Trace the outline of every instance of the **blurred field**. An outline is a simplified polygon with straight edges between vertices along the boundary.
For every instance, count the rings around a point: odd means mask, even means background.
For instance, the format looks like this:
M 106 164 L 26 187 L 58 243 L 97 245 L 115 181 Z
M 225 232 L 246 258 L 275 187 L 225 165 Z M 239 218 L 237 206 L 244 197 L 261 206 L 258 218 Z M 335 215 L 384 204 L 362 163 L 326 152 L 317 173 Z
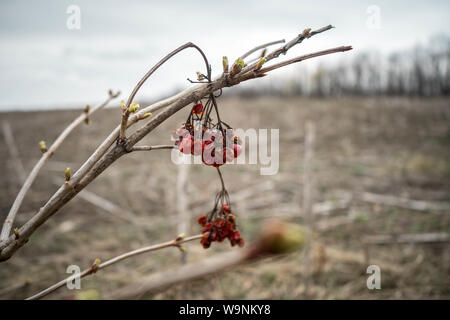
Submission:
M 436 299 L 450 299 L 450 266 L 449 243 L 363 245 L 363 239 L 368 236 L 392 234 L 450 233 L 450 196 L 450 99 L 366 98 L 314 99 L 310 98 L 260 98 L 249 100 L 234 98 L 220 98 L 221 117 L 236 128 L 280 128 L 280 169 L 277 175 L 261 176 L 257 165 L 225 166 L 222 171 L 244 238 L 252 240 L 265 217 L 276 215 L 301 223 L 302 162 L 304 147 L 304 121 L 313 121 L 317 127 L 313 168 L 315 187 L 314 201 L 332 203 L 354 197 L 342 210 L 336 210 L 326 215 L 315 215 L 316 235 L 312 248 L 310 288 L 305 292 L 306 273 L 301 252 L 275 259 L 268 259 L 210 278 L 182 284 L 142 298 L 164 299 L 358 299 Z M 24 298 L 66 277 L 65 269 L 72 263 L 86 269 L 96 257 L 104 260 L 131 249 L 172 239 L 177 233 L 176 190 L 177 165 L 171 164 L 169 150 L 130 154 L 120 159 L 86 189 L 124 208 L 124 215 L 138 216 L 141 223 L 134 224 L 119 218 L 77 196 L 34 234 L 27 245 L 8 261 L 0 264 L 0 298 Z M 17 220 L 21 225 L 41 206 L 57 188 L 53 180 L 64 181 L 64 167 L 69 166 L 75 171 L 118 122 L 120 117 L 118 109 L 106 109 L 93 116 L 90 126 L 81 126 L 69 137 L 40 174 L 22 206 Z M 80 111 L 51 111 L 0 114 L 0 119 L 8 121 L 14 132 L 19 152 L 26 169 L 30 170 L 40 156 L 38 142 L 45 139 L 49 145 L 60 132 Z M 176 249 L 170 248 L 131 259 L 82 280 L 82 290 L 95 289 L 102 295 L 151 273 L 180 266 L 180 252 Z M 189 171 L 190 233 L 195 234 L 200 231 L 195 218 L 210 209 L 220 182 L 214 169 L 196 164 Z M 0 216 L 4 219 L 20 186 L 3 139 L 0 139 L 2 177 L 0 181 Z M 412 210 L 390 205 L 367 203 L 356 195 L 366 192 L 425 201 L 442 206 L 442 210 Z M 170 131 L 181 124 L 188 110 L 182 110 L 139 144 L 170 144 Z M 187 262 L 198 261 L 231 249 L 227 243 L 214 243 L 210 249 L 204 251 L 196 241 L 188 244 Z M 368 290 L 366 286 L 368 264 L 378 264 L 381 268 L 381 290 Z M 55 299 L 69 297 L 73 293 L 63 288 L 48 297 Z M 20 289 L 9 291 L 12 286 L 23 284 Z

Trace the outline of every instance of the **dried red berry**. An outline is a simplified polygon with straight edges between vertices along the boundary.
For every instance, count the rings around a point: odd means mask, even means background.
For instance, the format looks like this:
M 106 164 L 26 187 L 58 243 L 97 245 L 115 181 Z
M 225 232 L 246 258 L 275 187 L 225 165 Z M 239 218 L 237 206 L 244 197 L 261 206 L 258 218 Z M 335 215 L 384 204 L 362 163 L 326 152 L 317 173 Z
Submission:
M 226 220 L 227 218 L 228 223 L 232 225 L 233 226 L 235 225 L 236 221 L 236 217 L 234 215 L 230 214 L 228 214 Z
M 230 213 L 231 211 L 231 210 L 228 204 L 223 204 L 222 206 L 222 210 L 226 213 Z
M 204 215 L 202 215 L 198 217 L 198 221 L 199 225 L 201 225 L 203 228 L 206 224 L 207 222 L 207 217 Z
M 203 104 L 201 103 L 197 103 L 199 104 L 195 104 L 192 110 L 192 113 L 200 115 L 203 113 Z
M 240 155 L 242 151 L 242 147 L 238 144 L 234 144 L 233 147 L 234 153 L 234 157 L 236 158 Z

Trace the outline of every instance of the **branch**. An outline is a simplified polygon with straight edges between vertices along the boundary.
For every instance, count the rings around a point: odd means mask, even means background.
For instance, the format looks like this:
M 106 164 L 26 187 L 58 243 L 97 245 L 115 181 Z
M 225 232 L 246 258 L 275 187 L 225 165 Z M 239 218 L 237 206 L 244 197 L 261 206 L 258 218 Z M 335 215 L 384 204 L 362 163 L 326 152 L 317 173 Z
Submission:
M 278 220 L 271 219 L 264 224 L 263 229 L 256 241 L 243 249 L 237 250 L 216 256 L 197 263 L 186 265 L 174 270 L 169 270 L 151 275 L 143 279 L 138 283 L 129 285 L 105 297 L 107 299 L 134 299 L 145 294 L 156 292 L 171 286 L 187 282 L 191 280 L 205 277 L 212 274 L 216 275 L 225 270 L 234 267 L 261 259 L 268 256 L 273 256 L 285 254 L 299 249 L 302 250 L 307 240 L 305 230 L 297 225 L 284 223 Z
M 268 67 L 260 69 L 257 73 L 264 73 L 269 72 L 274 70 L 291 64 L 300 62 L 309 59 L 317 57 L 334 53 L 343 52 L 348 51 L 354 49 L 350 46 L 340 46 L 342 47 L 338 47 L 321 51 L 297 57 L 277 64 L 272 65 Z
M 73 121 L 57 138 L 48 150 L 43 154 L 26 179 L 19 192 L 3 225 L 0 237 L 1 242 L 8 239 L 16 215 L 22 203 L 25 196 L 35 179 L 40 170 L 66 138 L 78 125 L 87 119 L 91 115 L 104 107 L 113 99 L 117 97 L 120 93 L 113 93 L 109 90 L 109 96 L 104 102 L 91 110 L 83 113 L 75 119 Z
M 311 32 L 310 29 L 306 29 L 300 34 L 285 45 L 275 50 L 266 56 L 265 55 L 266 62 L 279 57 L 282 54 L 286 54 L 288 50 L 294 46 L 304 41 L 302 40 L 308 39 L 313 36 L 329 30 L 334 27 L 331 25 L 326 26 Z M 250 64 L 243 69 L 241 73 L 245 73 L 249 71 L 254 69 L 258 62 L 255 62 Z
M 36 300 L 41 298 L 51 293 L 67 284 L 69 282 L 75 279 L 80 278 L 80 279 L 93 274 L 100 270 L 108 267 L 119 262 L 129 258 L 149 252 L 158 250 L 169 247 L 177 247 L 182 248 L 181 245 L 183 243 L 188 242 L 199 239 L 203 236 L 201 234 L 199 235 L 192 236 L 185 238 L 181 235 L 175 239 L 162 243 L 145 247 L 128 252 L 125 253 L 108 260 L 102 263 L 94 263 L 90 268 L 86 269 L 79 274 L 75 274 L 64 279 L 44 290 L 26 299 L 27 300 Z
M 58 189 L 42 208 L 26 223 L 19 230 L 19 237 L 11 236 L 0 243 L 0 261 L 6 260 L 28 241 L 29 236 L 40 226 L 105 170 L 114 162 L 133 148 L 135 144 L 156 128 L 172 115 L 186 106 L 225 87 L 231 87 L 248 80 L 265 76 L 264 69 L 253 72 L 241 73 L 230 79 L 225 73 L 209 83 L 196 85 L 174 96 L 154 104 L 135 114 L 128 122 L 128 127 L 142 119 L 142 115 L 153 110 L 163 109 L 147 123 L 131 135 L 124 143 L 113 145 L 119 135 L 120 127 L 115 129 L 72 177 L 70 181 Z M 270 54 L 270 60 L 306 38 L 332 28 L 329 26 L 310 33 L 306 36 L 298 37 L 283 46 L 283 50 L 277 50 Z M 351 47 L 339 47 L 346 48 L 342 50 L 332 49 L 301 57 L 289 63 L 299 62 L 317 56 L 351 49 Z M 270 71 L 285 66 L 280 64 L 270 67 Z
M 136 146 L 132 147 L 131 151 L 148 151 L 162 149 L 173 149 L 174 147 L 174 145 L 156 145 L 154 146 Z
M 450 204 L 446 203 L 434 201 L 434 202 L 431 201 L 415 200 L 387 195 L 377 194 L 367 192 L 363 192 L 356 195 L 362 201 L 370 203 L 377 204 L 392 206 L 418 211 L 446 211 L 450 210 Z
M 260 49 L 263 49 L 269 46 L 281 43 L 284 43 L 285 41 L 286 40 L 283 39 L 279 40 L 263 44 L 255 47 L 242 55 L 240 58 L 243 60 L 250 55 L 256 51 Z
M 379 235 L 367 236 L 363 239 L 363 243 L 368 244 L 382 245 L 386 244 L 399 243 L 409 244 L 420 243 L 426 244 L 429 243 L 450 242 L 450 234 L 446 233 L 423 233 L 419 234 L 403 234 L 383 235 Z
M 134 98 L 138 91 L 145 82 L 157 69 L 174 56 L 185 49 L 191 47 L 196 49 L 200 53 L 204 60 L 206 66 L 207 72 L 208 81 L 211 81 L 211 72 L 210 68 L 209 63 L 203 51 L 193 43 L 189 42 L 179 47 L 167 55 L 162 59 L 154 66 L 150 69 L 138 83 L 133 90 L 124 108 L 121 123 L 119 137 L 120 141 L 123 141 L 125 138 L 125 132 L 128 124 L 129 108 Z

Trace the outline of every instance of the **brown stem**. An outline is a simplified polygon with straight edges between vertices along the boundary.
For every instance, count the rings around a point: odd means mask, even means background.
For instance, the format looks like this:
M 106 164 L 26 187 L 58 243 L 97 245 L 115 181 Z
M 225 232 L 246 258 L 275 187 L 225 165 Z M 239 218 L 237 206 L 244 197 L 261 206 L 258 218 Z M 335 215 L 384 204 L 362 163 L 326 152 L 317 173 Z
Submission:
M 128 109 L 138 91 L 148 78 L 161 66 L 175 55 L 180 52 L 187 48 L 191 47 L 196 49 L 201 55 L 205 63 L 207 71 L 207 76 L 209 83 L 211 80 L 211 72 L 208 61 L 205 54 L 199 47 L 192 43 L 188 42 L 169 53 L 147 72 L 141 80 L 137 84 L 130 95 L 124 109 L 122 117 L 119 138 L 122 142 L 125 138 L 125 133 L 127 128 L 128 118 L 129 114 Z
M 79 277 L 80 279 L 92 274 L 96 273 L 97 271 L 108 267 L 119 262 L 132 257 L 149 252 L 158 250 L 169 247 L 179 247 L 183 243 L 188 242 L 199 239 L 203 236 L 200 234 L 198 235 L 192 236 L 182 239 L 176 239 L 162 243 L 145 247 L 140 248 L 129 252 L 124 253 L 99 264 L 95 268 L 91 267 L 85 270 L 79 274 L 75 274 L 62 280 L 46 289 L 26 299 L 27 300 L 36 300 L 48 295 L 49 294 L 62 287 L 71 281 Z

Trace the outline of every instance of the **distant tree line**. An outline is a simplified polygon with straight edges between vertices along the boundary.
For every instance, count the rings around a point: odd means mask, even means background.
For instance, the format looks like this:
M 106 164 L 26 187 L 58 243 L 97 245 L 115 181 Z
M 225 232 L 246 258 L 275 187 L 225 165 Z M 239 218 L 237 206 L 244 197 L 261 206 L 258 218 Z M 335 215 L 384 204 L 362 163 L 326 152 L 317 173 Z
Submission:
M 448 96 L 450 92 L 450 37 L 442 36 L 434 36 L 426 47 L 418 45 L 408 50 L 393 53 L 387 56 L 383 56 L 373 52 L 365 52 L 357 54 L 351 58 L 346 57 L 335 64 L 320 64 L 313 71 L 302 68 L 293 76 L 286 78 L 281 78 L 275 82 L 256 87 L 249 87 L 241 89 L 238 94 L 242 96 L 251 96 L 264 94 L 279 95 L 304 95 L 324 97 L 346 95 L 364 96 L 371 95 L 408 96 Z

